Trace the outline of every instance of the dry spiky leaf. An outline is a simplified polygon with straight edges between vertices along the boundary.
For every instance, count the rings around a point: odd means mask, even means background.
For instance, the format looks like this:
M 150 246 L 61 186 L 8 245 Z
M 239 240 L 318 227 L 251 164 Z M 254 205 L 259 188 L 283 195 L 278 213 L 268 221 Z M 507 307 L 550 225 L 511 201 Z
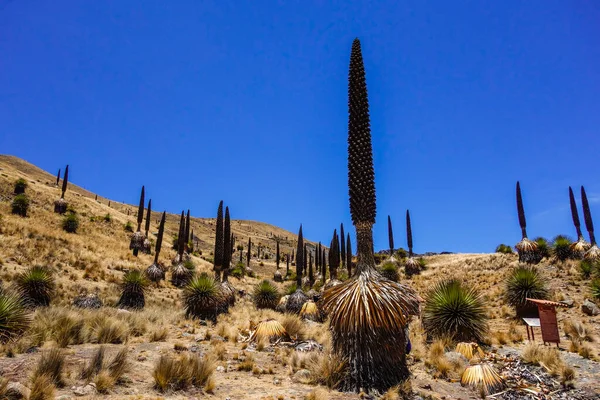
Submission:
M 478 365 L 470 366 L 466 368 L 462 376 L 461 381 L 461 386 L 470 386 L 481 391 L 486 395 L 492 394 L 502 390 L 505 386 L 504 380 L 493 367 L 487 364 L 480 364 Z
M 273 341 L 282 338 L 287 338 L 288 334 L 283 326 L 279 321 L 272 319 L 269 319 L 259 322 L 255 330 L 250 334 L 249 341 L 253 342 L 257 342 L 264 338 Z

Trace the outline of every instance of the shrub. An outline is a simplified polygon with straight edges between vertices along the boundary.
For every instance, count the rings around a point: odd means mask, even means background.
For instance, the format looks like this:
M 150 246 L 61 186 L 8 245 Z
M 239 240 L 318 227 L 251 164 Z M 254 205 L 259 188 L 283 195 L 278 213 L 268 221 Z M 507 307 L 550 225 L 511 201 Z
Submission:
M 547 239 L 546 239 L 542 237 L 538 237 L 533 240 L 537 245 L 537 249 L 538 257 L 541 259 L 545 258 L 549 258 L 551 256 L 550 247 L 549 243 L 548 243 Z
M 124 225 L 124 230 L 127 232 L 133 232 L 134 230 L 134 228 L 131 222 L 130 221 L 126 221 L 128 222 Z
M 63 373 L 65 362 L 65 356 L 61 349 L 55 348 L 43 352 L 41 357 L 33 373 L 33 379 L 44 375 L 48 376 L 55 385 L 59 387 L 64 386 Z
M 27 215 L 30 203 L 29 199 L 26 194 L 18 194 L 13 200 L 11 206 L 11 210 L 12 214 L 15 214 L 24 217 L 28 216 Z
M 62 225 L 63 230 L 64 230 L 69 233 L 76 233 L 79 226 L 79 220 L 76 214 L 72 213 L 70 213 L 65 216 L 63 220 Z
M 24 306 L 22 300 L 18 297 L 2 291 L 0 291 L 0 343 L 5 343 L 14 338 L 22 334 L 28 327 L 32 318 Z
M 381 267 L 381 274 L 386 278 L 397 283 L 399 280 L 398 268 L 395 262 L 391 261 L 386 261 Z
M 54 293 L 55 285 L 52 275 L 49 269 L 39 266 L 34 266 L 26 271 L 17 275 L 15 281 L 19 293 L 27 305 L 34 307 L 41 306 L 48 306 Z
M 423 326 L 430 337 L 451 337 L 458 341 L 483 341 L 487 330 L 487 316 L 482 297 L 472 288 L 457 279 L 446 279 L 437 283 L 428 293 L 423 314 Z
M 103 218 L 104 222 L 111 223 L 112 221 L 112 217 L 110 213 L 107 213 Z
M 183 296 L 184 306 L 186 313 L 186 318 L 211 319 L 214 323 L 224 302 L 223 296 L 221 292 L 219 283 L 213 278 L 204 273 L 193 278 L 186 286 L 183 291 Z
M 25 193 L 25 191 L 28 186 L 27 182 L 22 178 L 20 178 L 15 182 L 14 187 L 14 194 L 17 195 Z
M 563 235 L 558 235 L 553 239 L 552 250 L 555 258 L 560 261 L 564 261 L 572 257 L 571 247 L 572 241 L 567 237 Z
M 55 387 L 53 383 L 51 378 L 47 375 L 38 375 L 31 379 L 31 391 L 28 398 L 30 400 L 50 400 L 55 399 Z
M 297 283 L 295 282 L 290 284 L 285 288 L 285 295 L 290 295 L 294 294 L 297 290 Z
M 311 383 L 325 386 L 330 389 L 337 389 L 346 377 L 348 372 L 348 366 L 345 360 L 336 355 L 318 355 L 313 353 L 309 359 L 307 366 L 311 374 Z
M 595 263 L 593 261 L 584 259 L 579 262 L 579 268 L 583 278 L 588 279 L 592 274 L 592 273 L 596 267 Z
M 510 272 L 506 282 L 506 290 L 505 295 L 507 303 L 516 308 L 518 316 L 527 316 L 526 314 L 537 312 L 537 306 L 527 304 L 526 298 L 541 299 L 546 299 L 550 296 L 546 281 L 535 267 L 529 266 L 519 266 Z
M 139 270 L 131 270 L 124 275 L 121 287 L 122 293 L 116 307 L 132 309 L 143 309 L 145 305 L 145 292 L 148 282 L 144 274 Z
M 596 278 L 591 281 L 591 293 L 592 297 L 596 299 L 596 300 L 600 300 L 600 278 Z
M 230 275 L 240 279 L 244 277 L 246 273 L 245 264 L 242 262 L 238 262 L 232 270 L 231 269 Z
M 255 286 L 253 294 L 253 301 L 256 307 L 260 309 L 275 309 L 280 299 L 280 295 L 276 287 L 268 280 L 264 280 Z
M 183 354 L 176 359 L 168 356 L 162 355 L 155 367 L 153 373 L 155 388 L 161 392 L 183 390 L 191 386 L 201 387 L 209 382 L 215 368 L 214 362 L 210 359 L 205 357 L 201 358 L 196 355 Z
M 497 253 L 506 254 L 512 254 L 513 252 L 513 250 L 511 246 L 504 244 L 499 244 L 496 248 L 495 252 Z

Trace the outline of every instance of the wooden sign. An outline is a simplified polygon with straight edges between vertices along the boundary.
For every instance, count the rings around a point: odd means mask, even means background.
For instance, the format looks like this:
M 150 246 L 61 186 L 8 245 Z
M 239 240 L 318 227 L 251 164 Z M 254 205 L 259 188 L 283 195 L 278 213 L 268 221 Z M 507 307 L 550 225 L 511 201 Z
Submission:
M 554 306 L 538 304 L 540 324 L 543 342 L 546 343 L 560 343 L 560 340 L 558 326 L 556 315 L 556 310 Z

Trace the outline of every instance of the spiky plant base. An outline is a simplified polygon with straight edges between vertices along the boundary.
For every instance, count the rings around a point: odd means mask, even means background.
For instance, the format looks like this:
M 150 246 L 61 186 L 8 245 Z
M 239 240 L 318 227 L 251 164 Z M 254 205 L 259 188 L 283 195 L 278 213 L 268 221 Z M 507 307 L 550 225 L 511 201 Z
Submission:
M 146 269 L 145 273 L 149 280 L 155 283 L 157 283 L 160 281 L 165 279 L 165 270 L 163 269 L 161 265 L 154 263 Z
M 419 261 L 412 257 L 410 257 L 406 260 L 405 265 L 405 275 L 410 276 L 418 274 L 421 272 L 421 267 Z
M 151 254 L 151 244 L 148 238 L 145 238 L 143 244 L 142 248 L 142 252 L 146 254 Z
M 286 312 L 294 314 L 299 314 L 301 310 L 303 305 L 308 301 L 308 298 L 304 292 L 299 288 L 293 294 L 288 297 L 286 308 Z
M 180 256 L 178 253 L 172 261 L 172 265 L 175 266 L 176 266 L 179 264 L 184 263 L 188 261 L 191 261 L 191 257 L 188 253 L 184 253 Z
M 178 263 L 172 270 L 171 283 L 176 287 L 182 287 L 188 284 L 191 278 L 192 278 L 192 274 L 190 270 L 185 267 L 183 263 Z
M 589 261 L 596 262 L 600 260 L 600 248 L 598 248 L 598 246 L 594 244 L 594 245 L 589 248 L 585 253 L 584 255 L 584 259 Z
M 186 318 L 191 318 L 209 320 L 215 323 L 218 315 L 222 312 L 223 306 L 226 302 L 221 291 L 219 282 L 207 276 L 200 275 L 192 280 L 185 288 L 183 292 L 183 296 L 186 313 Z
M 138 231 L 133 234 L 130 240 L 130 244 L 129 249 L 132 250 L 139 250 L 137 251 L 143 250 L 143 248 L 145 237 L 143 233 Z
M 519 262 L 529 263 L 532 264 L 536 264 L 540 262 L 541 258 L 538 251 L 538 246 L 536 242 L 532 241 L 527 238 L 523 238 L 515 247 L 516 247 L 519 257 Z
M 311 285 L 310 281 L 308 277 L 304 277 L 302 280 L 302 287 L 310 287 Z
M 117 308 L 130 309 L 143 309 L 145 305 L 145 297 L 143 292 L 130 292 L 124 291 L 119 300 L 117 304 Z
M 86 309 L 97 309 L 102 308 L 103 304 L 101 300 L 97 294 L 85 294 L 75 297 L 72 304 L 76 307 Z
M 373 389 L 383 392 L 408 378 L 409 374 L 405 359 L 406 341 L 404 329 L 408 323 L 408 316 L 419 313 L 418 295 L 410 288 L 382 278 L 376 271 L 366 270 L 343 283 L 326 290 L 323 301 L 324 310 L 329 313 L 333 347 L 334 351 L 348 360 L 349 373 L 341 385 L 342 390 L 358 392 L 362 389 Z
M 4 292 L 0 292 L 0 343 L 5 343 L 19 336 L 27 330 L 32 320 L 32 315 L 24 306 L 22 300 L 19 296 Z
M 302 307 L 300 313 L 300 317 L 311 321 L 318 322 L 322 322 L 322 314 L 317 305 L 313 300 L 308 300 Z
M 273 278 L 275 282 L 283 282 L 283 277 L 280 271 L 278 270 L 276 270 Z
M 282 297 L 281 298 L 276 307 L 276 311 L 282 312 L 282 313 L 286 312 L 287 307 L 287 303 L 289 299 L 289 296 L 287 295 Z
M 61 199 L 55 201 L 54 204 L 54 212 L 57 213 L 62 214 L 66 213 L 68 207 L 68 203 L 62 198 L 59 198 Z
M 591 245 L 587 242 L 585 240 L 583 237 L 579 237 L 577 241 L 571 244 L 570 248 L 571 252 L 571 256 L 575 259 L 583 259 L 586 252 L 590 249 Z

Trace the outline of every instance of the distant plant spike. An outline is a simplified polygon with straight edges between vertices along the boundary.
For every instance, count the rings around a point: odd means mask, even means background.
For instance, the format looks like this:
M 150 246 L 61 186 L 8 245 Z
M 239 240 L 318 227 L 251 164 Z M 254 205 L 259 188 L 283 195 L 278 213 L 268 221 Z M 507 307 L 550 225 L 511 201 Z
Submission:
M 141 226 L 143 219 L 144 213 L 145 193 L 145 188 L 146 187 L 142 186 L 139 205 L 138 207 L 137 220 L 137 232 L 141 231 Z
M 223 264 L 224 251 L 223 222 L 223 201 L 221 200 L 218 207 L 216 225 L 215 239 L 214 256 L 214 269 L 217 281 L 220 281 L 221 275 L 221 271 Z
M 286 254 L 286 277 L 289 276 L 290 257 L 290 253 Z
M 322 284 L 325 285 L 327 273 L 327 261 L 326 250 L 324 247 L 322 250 L 322 260 L 321 258 L 322 264 L 321 266 L 322 270 Z
M 184 239 L 185 225 L 185 218 L 184 211 L 181 212 L 179 227 L 177 249 L 179 262 L 183 262 L 184 245 L 185 241 Z
M 303 276 L 307 276 L 308 257 L 307 252 L 307 246 L 305 242 L 303 252 Z
M 394 241 L 392 225 L 391 218 L 389 214 L 388 216 L 388 237 L 390 252 L 390 256 L 393 256 L 394 254 Z
M 59 186 L 61 171 L 60 167 L 59 169 L 56 177 L 56 186 Z
M 188 246 L 188 244 L 190 240 L 190 224 L 191 226 L 190 219 L 190 210 L 188 209 L 187 211 L 185 229 L 183 239 L 184 237 L 184 241 L 185 251 L 189 251 Z
M 301 288 L 302 284 L 302 271 L 304 262 L 303 259 L 303 254 L 304 244 L 302 230 L 302 225 L 301 223 L 298 235 L 298 239 L 296 255 L 296 277 L 297 287 Z
M 68 184 L 68 179 L 69 165 L 67 165 L 64 173 L 63 180 L 61 197 L 63 199 L 66 192 Z
M 247 257 L 247 268 L 250 268 L 251 253 L 252 245 L 251 239 L 249 236 L 248 240 Z
M 312 252 L 309 252 L 309 266 L 308 273 L 309 283 L 309 287 L 312 287 L 315 281 L 314 277 L 313 264 L 313 259 Z
M 280 247 L 279 240 L 277 240 L 276 243 L 276 269 L 279 270 L 280 260 Z
M 411 258 L 413 254 L 413 245 L 412 232 L 410 214 L 409 210 L 407 210 L 406 213 L 406 219 L 407 239 L 407 243 L 409 251 L 409 258 Z
M 227 281 L 230 269 L 231 257 L 231 235 L 230 214 L 228 205 L 225 210 L 224 228 L 223 235 L 224 241 L 223 248 L 224 246 L 223 263 L 223 281 Z
M 577 206 L 576 203 L 572 188 L 569 185 L 569 190 L 570 206 L 572 218 L 574 225 L 576 229 L 578 239 L 582 237 L 583 235 L 581 229 Z
M 350 233 L 347 233 L 346 246 L 346 255 L 347 259 L 346 264 L 348 273 L 348 277 L 352 277 L 352 248 L 351 244 Z
M 584 186 L 581 186 L 581 190 L 582 204 L 585 224 L 587 230 L 590 237 L 590 244 L 593 246 L 597 244 L 595 239 L 593 222 L 590 208 L 587 196 L 585 190 Z
M 516 187 L 516 191 L 517 205 L 519 222 L 522 232 L 522 237 L 523 239 L 527 238 L 526 227 L 526 221 L 523 204 L 521 190 L 519 181 L 517 181 Z
M 155 256 L 154 263 L 158 263 L 158 260 L 162 245 L 163 238 L 164 234 L 164 229 L 166 217 L 166 212 L 164 211 L 162 215 L 160 223 L 155 246 Z
M 292 249 L 291 257 L 291 261 L 294 262 L 295 255 L 294 253 L 294 249 Z
M 315 250 L 316 252 L 315 262 L 316 268 L 319 274 L 321 273 L 321 253 L 322 247 L 321 242 L 319 242 Z
M 148 237 L 150 227 L 151 215 L 152 200 L 150 199 L 148 202 L 145 225 L 145 236 Z
M 235 237 L 233 233 L 231 235 L 230 246 L 231 244 L 230 248 L 231 256 L 230 258 L 231 260 L 235 251 Z
M 342 268 L 345 268 L 346 264 L 346 247 L 345 242 L 344 227 L 342 222 L 340 225 L 340 239 L 341 237 L 340 244 L 340 248 L 341 264 Z

